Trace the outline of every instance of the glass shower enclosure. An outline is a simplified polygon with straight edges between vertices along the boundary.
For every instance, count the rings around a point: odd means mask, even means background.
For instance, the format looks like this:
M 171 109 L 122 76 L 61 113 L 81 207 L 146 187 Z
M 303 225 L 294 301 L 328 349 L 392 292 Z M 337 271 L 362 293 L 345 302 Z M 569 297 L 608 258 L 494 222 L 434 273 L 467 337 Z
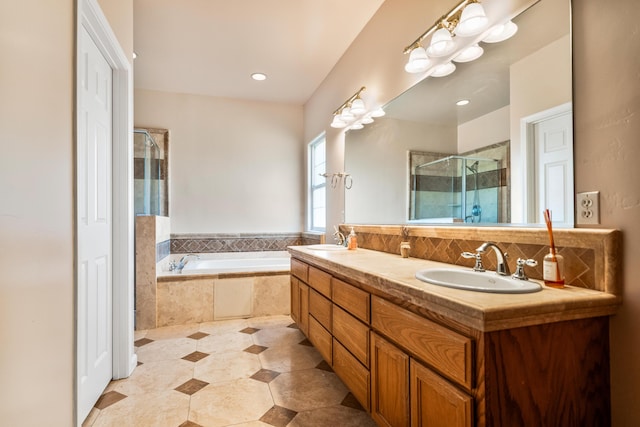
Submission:
M 146 215 L 167 216 L 167 204 L 165 203 L 166 179 L 163 164 L 165 160 L 165 154 L 163 149 L 158 145 L 149 131 L 142 129 L 134 129 L 134 207 L 136 215 Z
M 500 208 L 499 204 L 500 170 L 500 162 L 494 159 L 452 155 L 415 166 L 411 174 L 411 187 L 409 221 L 414 222 L 437 223 L 499 223 Z

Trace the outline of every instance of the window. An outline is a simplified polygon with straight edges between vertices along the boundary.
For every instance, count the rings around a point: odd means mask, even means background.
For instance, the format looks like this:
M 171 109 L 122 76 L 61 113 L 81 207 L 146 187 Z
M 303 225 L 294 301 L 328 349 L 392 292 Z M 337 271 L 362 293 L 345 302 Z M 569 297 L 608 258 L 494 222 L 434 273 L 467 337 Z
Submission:
M 309 145 L 309 229 L 315 231 L 325 231 L 326 225 L 326 178 L 320 175 L 326 173 L 325 136 L 321 135 Z

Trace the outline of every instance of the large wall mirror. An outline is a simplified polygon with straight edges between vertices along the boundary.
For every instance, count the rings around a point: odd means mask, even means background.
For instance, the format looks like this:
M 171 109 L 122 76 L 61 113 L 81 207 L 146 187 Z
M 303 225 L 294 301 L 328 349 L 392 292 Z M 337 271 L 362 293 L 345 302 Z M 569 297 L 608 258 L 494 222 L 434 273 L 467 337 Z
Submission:
M 482 45 L 485 54 L 474 62 L 458 64 L 457 71 L 446 77 L 427 77 L 385 106 L 386 116 L 360 130 L 348 130 L 345 140 L 345 171 L 353 176 L 353 187 L 345 192 L 345 222 L 358 224 L 453 223 L 464 225 L 541 224 L 542 209 L 551 208 L 555 226 L 573 227 L 574 223 L 571 44 L 570 31 L 570 0 L 540 0 L 513 19 L 519 29 L 514 37 L 501 43 Z M 442 11 L 453 7 L 452 1 L 442 1 Z M 459 100 L 469 100 L 466 106 L 455 105 Z

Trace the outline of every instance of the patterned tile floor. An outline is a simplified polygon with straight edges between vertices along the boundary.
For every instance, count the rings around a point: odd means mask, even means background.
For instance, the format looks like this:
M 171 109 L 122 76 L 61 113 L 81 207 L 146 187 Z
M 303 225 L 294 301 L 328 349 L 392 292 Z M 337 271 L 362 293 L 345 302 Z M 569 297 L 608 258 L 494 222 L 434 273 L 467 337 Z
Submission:
M 211 322 L 198 324 L 160 328 L 146 331 L 137 331 L 135 344 L 139 365 L 129 378 L 111 382 L 84 423 L 83 427 L 125 426 L 140 427 L 196 427 L 235 426 L 239 427 L 284 426 L 314 427 L 320 426 L 363 427 L 376 425 L 295 325 L 289 316 L 272 316 L 259 318 Z

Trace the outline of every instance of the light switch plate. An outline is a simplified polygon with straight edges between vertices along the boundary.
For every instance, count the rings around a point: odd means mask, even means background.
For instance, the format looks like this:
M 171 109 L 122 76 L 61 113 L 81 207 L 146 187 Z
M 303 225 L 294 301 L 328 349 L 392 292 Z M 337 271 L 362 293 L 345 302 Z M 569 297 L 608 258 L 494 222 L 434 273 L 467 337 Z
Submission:
M 583 192 L 577 194 L 577 225 L 592 225 L 600 223 L 599 214 L 599 191 L 593 191 L 591 192 Z

